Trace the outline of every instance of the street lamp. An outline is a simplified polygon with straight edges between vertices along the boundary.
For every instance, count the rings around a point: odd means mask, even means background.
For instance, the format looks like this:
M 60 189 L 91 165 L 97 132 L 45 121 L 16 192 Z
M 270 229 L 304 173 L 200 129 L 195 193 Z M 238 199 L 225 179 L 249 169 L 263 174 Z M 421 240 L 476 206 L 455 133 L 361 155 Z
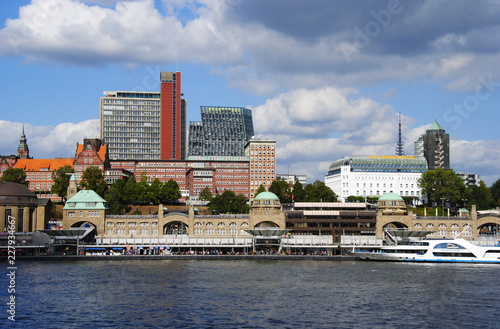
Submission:
M 442 202 L 442 215 L 444 218 L 444 202 L 445 198 L 441 198 Z

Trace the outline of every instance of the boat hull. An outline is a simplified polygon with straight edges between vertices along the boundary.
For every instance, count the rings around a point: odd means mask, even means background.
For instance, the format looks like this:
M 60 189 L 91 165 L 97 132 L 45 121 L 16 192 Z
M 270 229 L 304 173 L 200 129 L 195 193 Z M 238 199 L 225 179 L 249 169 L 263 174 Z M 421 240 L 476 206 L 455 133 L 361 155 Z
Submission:
M 425 255 L 409 254 L 387 253 L 382 252 L 360 251 L 351 252 L 351 255 L 355 256 L 362 260 L 379 261 L 388 261 L 411 262 L 419 262 L 460 263 L 481 263 L 500 264 L 500 259 L 487 259 L 485 258 L 481 259 L 469 257 L 459 257 L 461 258 L 445 257 L 442 258 L 438 257 L 429 257 Z

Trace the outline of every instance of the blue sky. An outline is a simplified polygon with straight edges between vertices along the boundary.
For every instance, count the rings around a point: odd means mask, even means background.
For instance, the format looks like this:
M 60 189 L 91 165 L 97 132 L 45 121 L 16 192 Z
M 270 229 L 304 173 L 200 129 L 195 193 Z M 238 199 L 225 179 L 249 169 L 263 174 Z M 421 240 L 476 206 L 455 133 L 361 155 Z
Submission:
M 203 105 L 243 106 L 252 109 L 256 135 L 277 140 L 278 171 L 309 175 L 308 181 L 323 179 L 330 163 L 341 157 L 357 154 L 394 154 L 397 137 L 397 113 L 402 112 L 406 154 L 413 154 L 413 142 L 435 119 L 451 134 L 451 165 L 455 170 L 478 173 L 488 186 L 500 177 L 500 140 L 498 134 L 500 87 L 499 53 L 500 49 L 500 4 L 493 1 L 357 1 L 253 1 L 231 0 L 194 1 L 188 0 L 159 1 L 145 0 L 116 1 L 33 0 L 29 1 L 3 1 L 0 6 L 0 155 L 15 154 L 23 123 L 32 155 L 36 158 L 69 157 L 74 155 L 75 145 L 85 137 L 98 136 L 99 99 L 106 90 L 159 90 L 159 72 L 180 70 L 182 74 L 182 90 L 188 102 L 188 120 L 200 120 L 199 107 Z

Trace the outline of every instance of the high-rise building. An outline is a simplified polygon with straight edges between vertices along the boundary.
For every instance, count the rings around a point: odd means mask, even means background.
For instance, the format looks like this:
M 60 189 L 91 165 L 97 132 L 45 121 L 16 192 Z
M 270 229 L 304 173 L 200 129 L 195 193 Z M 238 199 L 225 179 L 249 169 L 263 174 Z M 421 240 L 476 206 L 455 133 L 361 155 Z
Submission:
M 187 119 L 186 101 L 181 98 L 181 91 L 180 72 L 161 72 L 161 92 L 122 91 L 104 92 L 105 96 L 101 97 L 100 112 L 100 137 L 109 147 L 109 159 L 114 160 L 124 159 L 133 160 L 183 160 L 186 155 L 186 127 Z
M 201 122 L 190 122 L 189 129 L 189 156 L 244 156 L 244 149 L 245 145 L 252 137 L 254 133 L 251 111 L 245 108 L 237 107 L 201 106 Z
M 449 154 L 450 146 L 449 135 L 445 132 L 444 128 L 435 121 L 427 129 L 425 134 L 421 135 L 415 143 L 415 155 L 423 155 L 427 161 L 429 170 L 433 170 L 437 168 L 450 169 L 450 161 Z
M 247 142 L 244 149 L 245 155 L 249 159 L 250 165 L 250 198 L 253 199 L 257 190 L 261 185 L 268 190 L 272 183 L 276 178 L 276 141 L 272 140 L 252 138 L 251 140 Z
M 186 130 L 187 118 L 186 101 L 181 98 L 181 72 L 161 72 L 161 103 L 160 107 L 161 117 L 161 127 L 160 134 L 161 138 L 160 149 L 160 159 L 167 160 L 183 160 L 186 156 Z

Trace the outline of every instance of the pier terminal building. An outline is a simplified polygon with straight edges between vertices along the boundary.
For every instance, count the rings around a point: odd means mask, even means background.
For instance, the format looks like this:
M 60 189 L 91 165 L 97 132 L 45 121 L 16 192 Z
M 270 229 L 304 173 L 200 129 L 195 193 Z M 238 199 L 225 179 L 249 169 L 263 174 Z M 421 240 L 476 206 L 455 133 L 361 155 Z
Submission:
M 182 210 L 170 209 L 159 204 L 157 213 L 149 215 L 108 215 L 106 201 L 90 190 L 76 191 L 76 179 L 72 178 L 68 193 L 69 198 L 64 207 L 62 223 L 58 227 L 64 231 L 74 229 L 94 229 L 95 243 L 101 246 L 168 246 L 180 249 L 217 248 L 246 248 L 255 247 L 255 243 L 261 239 L 261 244 L 274 240 L 293 249 L 309 250 L 330 249 L 354 244 L 379 245 L 387 238 L 384 230 L 397 228 L 412 231 L 433 231 L 434 237 L 452 237 L 461 233 L 464 238 L 475 239 L 479 237 L 498 237 L 499 210 L 477 211 L 473 205 L 471 212 L 464 211 L 457 217 L 438 217 L 431 214 L 417 217 L 398 194 L 388 193 L 380 197 L 376 206 L 364 203 L 297 203 L 289 210 L 284 210 L 275 194 L 268 192 L 260 193 L 254 200 L 249 214 L 234 214 L 212 215 L 200 214 L 193 205 Z M 45 200 L 40 200 L 25 187 L 14 183 L 0 183 L 0 230 L 6 232 L 1 237 L 8 237 L 9 218 L 14 218 L 16 234 L 30 234 L 34 231 L 47 231 L 50 215 Z M 16 242 L 21 250 L 28 239 L 23 235 Z M 255 237 L 263 232 L 276 235 Z M 13 189 L 12 184 L 21 186 Z

